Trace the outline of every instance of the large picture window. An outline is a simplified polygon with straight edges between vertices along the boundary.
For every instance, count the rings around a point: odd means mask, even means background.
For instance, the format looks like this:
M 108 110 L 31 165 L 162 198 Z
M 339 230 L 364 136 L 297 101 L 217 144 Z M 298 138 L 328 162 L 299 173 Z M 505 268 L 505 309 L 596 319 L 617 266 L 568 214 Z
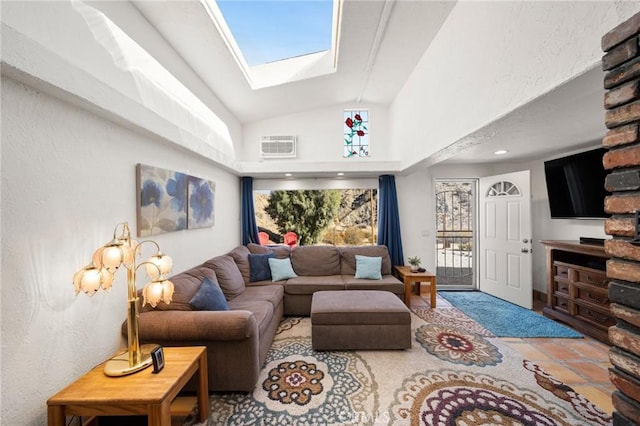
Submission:
M 367 110 L 344 110 L 343 130 L 344 136 L 344 151 L 343 155 L 345 158 L 358 157 L 369 157 L 370 153 L 369 122 L 369 114 Z
M 308 245 L 319 244 L 342 245 L 375 245 L 377 240 L 377 189 L 333 189 L 329 190 L 292 190 L 254 191 L 255 211 L 261 244 L 290 244 Z

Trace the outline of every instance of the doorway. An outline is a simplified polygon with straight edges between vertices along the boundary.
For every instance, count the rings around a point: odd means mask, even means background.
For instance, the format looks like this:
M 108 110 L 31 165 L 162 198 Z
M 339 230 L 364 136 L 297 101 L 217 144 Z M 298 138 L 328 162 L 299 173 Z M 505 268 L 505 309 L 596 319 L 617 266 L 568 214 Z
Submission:
M 479 287 L 482 291 L 528 309 L 532 308 L 533 300 L 531 243 L 531 207 L 530 170 L 525 170 L 501 175 L 484 177 L 479 180 L 480 196 L 480 206 L 479 259 L 480 269 Z
M 471 290 L 477 288 L 477 281 L 475 263 L 476 231 L 476 216 L 477 208 L 476 197 L 477 179 L 436 179 L 435 183 L 437 232 L 436 239 L 436 274 L 439 289 L 450 289 Z

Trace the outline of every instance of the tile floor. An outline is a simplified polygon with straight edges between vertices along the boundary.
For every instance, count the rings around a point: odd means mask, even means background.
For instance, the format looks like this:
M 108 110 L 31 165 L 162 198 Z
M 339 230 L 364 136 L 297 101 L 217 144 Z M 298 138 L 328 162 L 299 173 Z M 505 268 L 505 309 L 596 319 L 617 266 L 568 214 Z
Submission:
M 609 346 L 586 336 L 582 339 L 526 338 L 501 338 L 507 344 L 521 353 L 527 359 L 533 361 L 557 379 L 562 381 L 584 396 L 604 411 L 611 414 L 613 410 L 611 395 L 615 388 L 608 379 L 608 369 L 611 365 L 608 356 Z M 422 290 L 422 298 L 414 294 L 411 301 L 412 306 L 429 306 L 428 286 L 424 286 Z M 445 300 L 438 296 L 437 307 L 452 306 Z M 541 312 L 542 306 L 535 305 L 534 310 Z

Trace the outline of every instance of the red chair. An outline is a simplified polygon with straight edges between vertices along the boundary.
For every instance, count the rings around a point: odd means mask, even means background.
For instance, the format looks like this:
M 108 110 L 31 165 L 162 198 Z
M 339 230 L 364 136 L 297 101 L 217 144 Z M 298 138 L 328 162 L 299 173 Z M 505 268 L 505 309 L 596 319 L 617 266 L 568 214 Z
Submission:
M 260 245 L 268 245 L 269 243 L 269 236 L 266 232 L 262 232 L 262 231 L 258 233 L 259 237 Z
M 284 235 L 284 243 L 292 248 L 297 244 L 297 241 L 298 237 L 296 233 L 291 231 L 290 231 L 285 234 Z

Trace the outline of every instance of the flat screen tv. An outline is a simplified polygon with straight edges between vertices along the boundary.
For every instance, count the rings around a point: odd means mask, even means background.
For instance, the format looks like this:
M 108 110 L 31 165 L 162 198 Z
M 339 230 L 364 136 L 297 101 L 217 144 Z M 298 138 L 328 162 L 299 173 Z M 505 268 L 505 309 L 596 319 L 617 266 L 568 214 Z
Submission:
M 551 214 L 552 218 L 594 219 L 610 217 L 604 212 L 604 197 L 609 194 L 604 187 L 605 178 L 607 173 L 602 164 L 603 154 L 607 151 L 603 148 L 596 149 L 552 160 L 544 162 L 546 184 Z

